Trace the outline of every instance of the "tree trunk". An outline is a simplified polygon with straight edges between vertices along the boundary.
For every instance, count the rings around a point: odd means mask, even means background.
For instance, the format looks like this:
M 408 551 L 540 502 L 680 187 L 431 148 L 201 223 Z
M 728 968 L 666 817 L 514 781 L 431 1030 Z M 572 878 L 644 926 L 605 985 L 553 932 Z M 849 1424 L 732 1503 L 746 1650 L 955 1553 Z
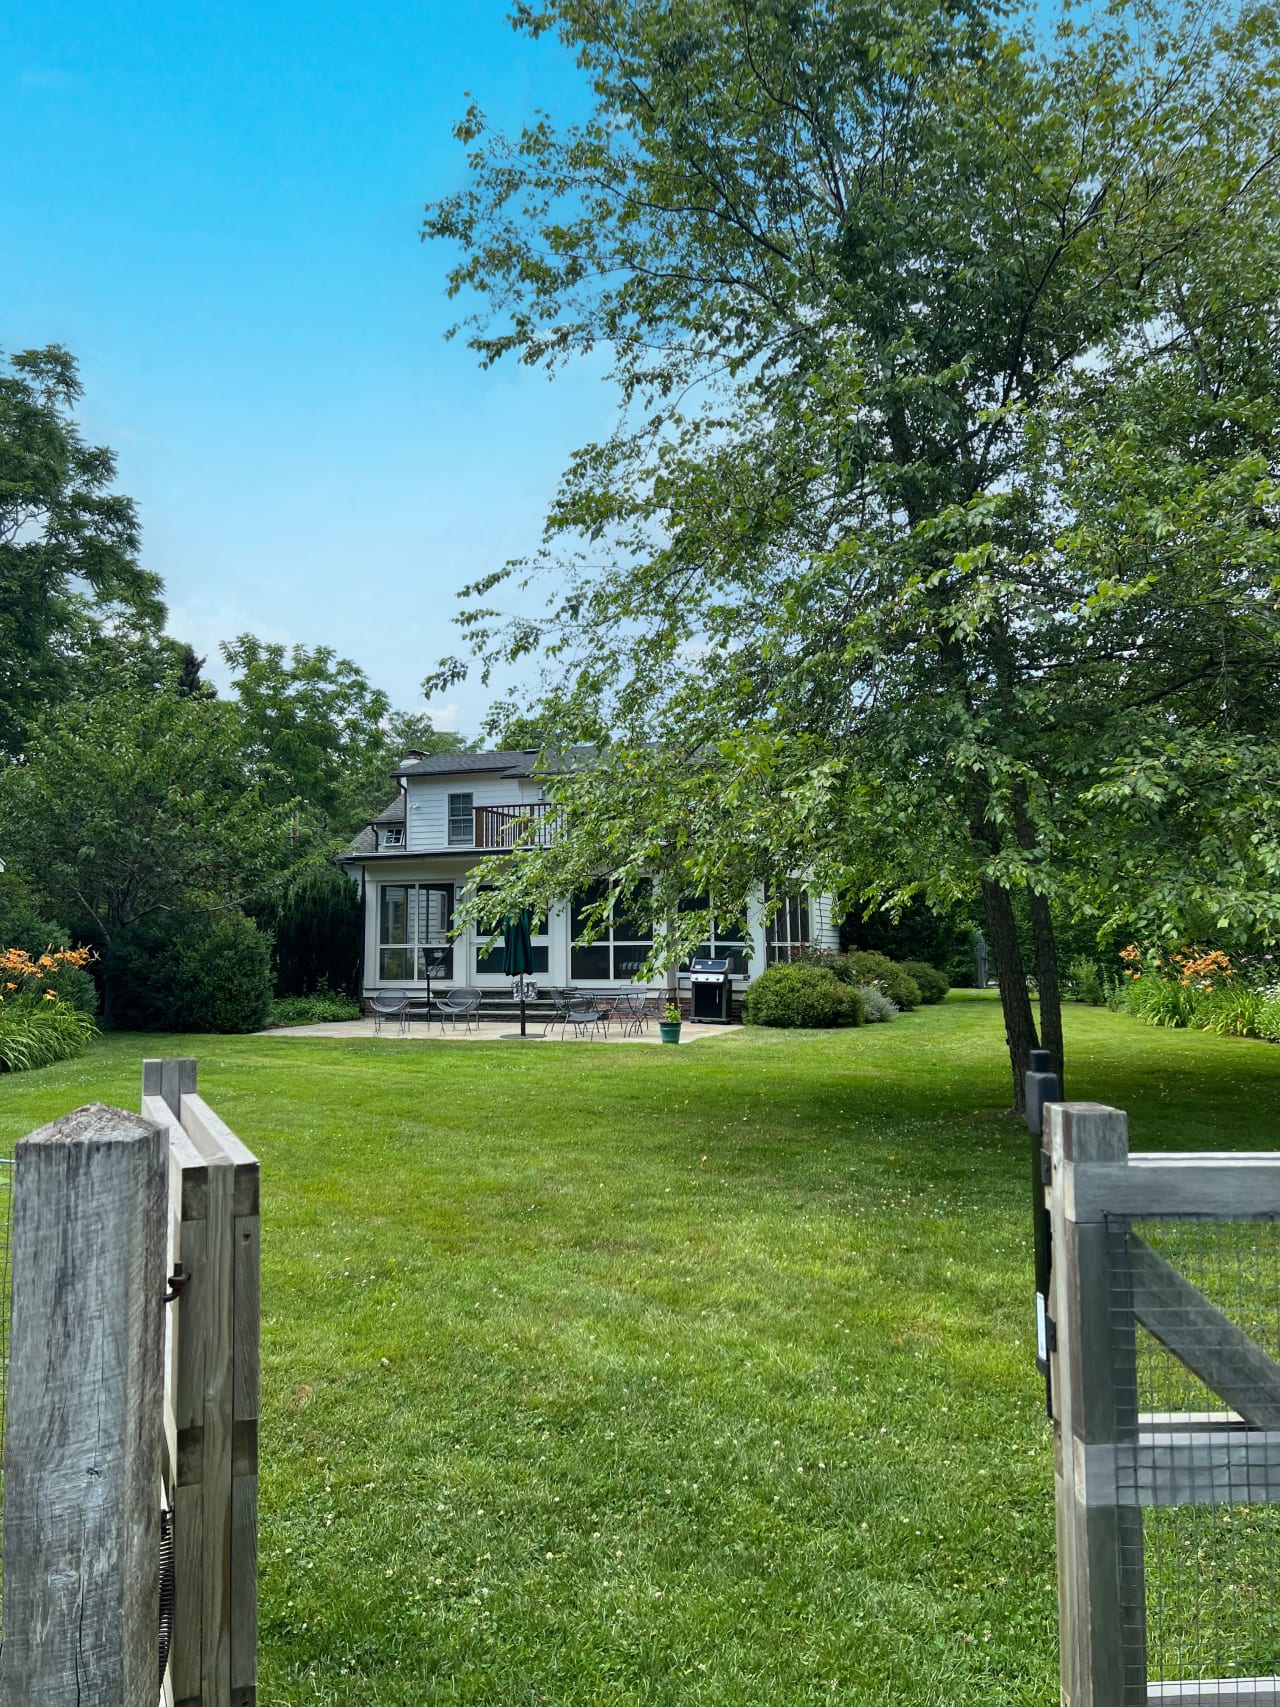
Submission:
M 1003 1012 L 1013 1085 L 1013 1110 L 1019 1114 L 1025 1111 L 1025 1074 L 1029 1068 L 1030 1051 L 1039 1045 L 1011 897 L 1007 889 L 989 879 L 983 879 L 982 890 L 988 937 L 994 959 Z
M 1052 1069 L 1058 1076 L 1061 1096 L 1065 1097 L 1064 1062 L 1061 997 L 1056 941 L 1049 904 L 1045 896 L 1028 889 L 1028 899 L 1035 954 L 1038 990 L 1041 1046 L 1050 1052 Z

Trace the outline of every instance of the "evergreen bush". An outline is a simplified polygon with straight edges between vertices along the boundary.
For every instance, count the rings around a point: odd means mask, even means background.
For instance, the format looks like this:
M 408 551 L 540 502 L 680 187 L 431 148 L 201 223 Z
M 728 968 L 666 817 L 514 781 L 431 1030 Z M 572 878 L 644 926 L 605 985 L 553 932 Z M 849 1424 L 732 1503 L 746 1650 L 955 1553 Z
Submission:
M 769 967 L 750 984 L 743 999 L 743 1013 L 746 1024 L 779 1028 L 826 1028 L 861 1024 L 863 1016 L 862 1003 L 856 990 L 843 983 L 830 968 L 794 962 L 782 962 Z
M 115 941 L 103 959 L 109 1022 L 116 1030 L 243 1033 L 263 1028 L 271 1001 L 270 941 L 252 921 L 239 913 L 206 915 L 155 914 Z
M 351 997 L 358 995 L 363 914 L 359 887 L 334 866 L 313 871 L 294 883 L 280 899 L 258 911 L 258 921 L 274 938 L 275 993 L 279 997 L 300 997 L 327 990 Z

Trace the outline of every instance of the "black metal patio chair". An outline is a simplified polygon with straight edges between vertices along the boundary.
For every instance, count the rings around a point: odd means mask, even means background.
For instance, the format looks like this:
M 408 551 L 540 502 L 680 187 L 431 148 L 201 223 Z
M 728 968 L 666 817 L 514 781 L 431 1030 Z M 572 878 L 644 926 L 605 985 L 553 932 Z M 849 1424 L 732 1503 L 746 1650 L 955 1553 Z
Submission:
M 396 994 L 376 995 L 369 999 L 369 1009 L 374 1021 L 375 1034 L 381 1034 L 385 1019 L 394 1018 L 398 1020 L 398 1035 L 406 1035 L 408 1028 L 409 997 L 397 992 Z
M 482 998 L 481 989 L 471 986 L 460 986 L 436 999 L 437 1012 L 441 1022 L 442 1036 L 445 1030 L 445 1019 L 449 1019 L 455 1032 L 460 1018 L 464 1023 L 464 1031 L 469 1032 L 474 1022 L 478 1024 L 478 1014 Z
M 588 995 L 575 995 L 569 999 L 567 1022 L 573 1026 L 576 1038 L 602 1031 L 606 1034 L 611 1014 Z
M 649 1018 L 648 1006 L 649 1002 L 649 991 L 640 992 L 624 992 L 619 996 L 615 1009 L 624 1036 L 642 1036 Z
M 544 1019 L 542 1036 L 546 1037 L 550 1029 L 557 1025 L 560 1026 L 562 1039 L 569 1020 L 570 1005 L 573 994 L 571 990 L 561 987 L 545 987 L 539 992 L 552 1003 L 552 1013 Z

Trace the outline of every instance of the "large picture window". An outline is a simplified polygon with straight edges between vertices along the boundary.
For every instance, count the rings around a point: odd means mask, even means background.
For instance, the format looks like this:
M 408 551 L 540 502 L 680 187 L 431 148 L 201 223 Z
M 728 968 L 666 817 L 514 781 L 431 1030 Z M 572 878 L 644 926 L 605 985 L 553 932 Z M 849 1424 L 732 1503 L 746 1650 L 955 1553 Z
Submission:
M 475 828 L 474 795 L 470 792 L 448 794 L 448 845 L 474 846 Z
M 623 982 L 637 979 L 650 953 L 654 941 L 652 920 L 635 911 L 628 912 L 620 902 L 615 904 L 605 929 L 591 942 L 579 941 L 588 929 L 587 910 L 610 896 L 609 884 L 601 881 L 594 884 L 584 893 L 575 897 L 571 909 L 571 977 L 576 981 Z
M 810 918 L 808 900 L 804 895 L 780 898 L 774 912 L 766 924 L 766 962 L 771 964 L 792 959 L 810 947 Z
M 453 886 L 447 885 L 409 884 L 385 884 L 379 887 L 379 978 L 384 981 L 421 981 L 452 978 L 453 948 L 449 937 L 453 908 Z
M 498 910 L 490 910 L 480 916 L 476 926 L 475 971 L 477 975 L 501 975 L 504 951 L 503 934 L 504 915 Z M 546 922 L 535 920 L 532 937 L 533 975 L 546 975 L 549 969 L 549 945 Z M 482 900 L 493 892 L 486 890 L 482 892 Z
M 727 959 L 729 974 L 744 975 L 748 968 L 748 939 L 745 919 L 720 918 L 710 914 L 707 939 L 694 949 L 691 959 Z M 679 910 L 683 913 L 705 910 L 709 904 L 706 896 L 682 901 Z M 690 970 L 690 962 L 686 961 L 679 966 L 682 973 Z

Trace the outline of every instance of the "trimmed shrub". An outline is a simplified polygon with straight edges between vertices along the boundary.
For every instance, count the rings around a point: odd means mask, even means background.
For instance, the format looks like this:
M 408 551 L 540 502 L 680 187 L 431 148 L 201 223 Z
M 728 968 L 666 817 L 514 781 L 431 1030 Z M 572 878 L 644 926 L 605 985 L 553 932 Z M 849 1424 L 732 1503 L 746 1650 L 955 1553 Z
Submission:
M 867 986 L 858 989 L 857 993 L 863 1008 L 865 1023 L 885 1023 L 897 1016 L 900 1010 L 877 986 Z
M 50 993 L 42 997 L 27 993 L 0 1002 L 0 1071 L 15 1072 L 41 1067 L 82 1054 L 97 1032 L 91 1016 Z
M 321 988 L 309 995 L 279 998 L 272 1003 L 265 1024 L 270 1027 L 287 1027 L 318 1023 L 359 1019 L 362 1011 L 359 1002 L 349 996 Z
M 922 1000 L 921 987 L 908 972 L 885 956 L 871 951 L 853 951 L 845 957 L 854 975 L 853 981 L 859 986 L 871 985 L 881 990 L 900 1010 L 909 1011 L 919 1006 Z
M 263 1028 L 271 1001 L 270 941 L 251 920 L 240 914 L 186 915 L 155 915 L 113 943 L 104 958 L 108 1021 L 121 1030 L 243 1033 Z
M 902 971 L 908 974 L 916 983 L 920 990 L 923 1005 L 934 1005 L 944 1000 L 951 986 L 951 981 L 946 973 L 925 962 L 913 960 L 908 960 L 897 963 Z
M 746 1024 L 779 1028 L 825 1028 L 860 1024 L 863 1017 L 862 1003 L 856 990 L 845 984 L 829 968 L 795 962 L 782 962 L 769 967 L 748 987 L 743 1000 L 743 1013 Z
M 788 957 L 784 964 L 809 966 L 832 972 L 841 983 L 854 987 L 860 982 L 856 977 L 848 955 L 815 948 L 805 948 Z

